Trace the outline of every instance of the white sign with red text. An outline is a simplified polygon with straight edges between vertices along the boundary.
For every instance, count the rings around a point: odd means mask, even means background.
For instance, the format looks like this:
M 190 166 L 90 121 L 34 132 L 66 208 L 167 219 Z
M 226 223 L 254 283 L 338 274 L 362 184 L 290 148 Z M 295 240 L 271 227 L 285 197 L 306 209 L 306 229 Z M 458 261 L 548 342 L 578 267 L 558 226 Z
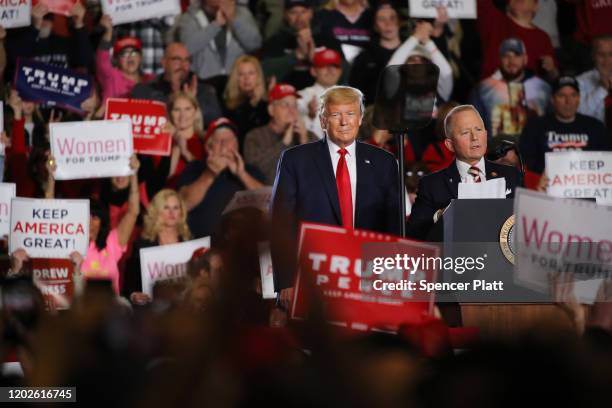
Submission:
M 0 239 L 4 236 L 8 236 L 10 228 L 10 222 L 11 200 L 15 197 L 16 193 L 16 185 L 13 183 L 0 183 Z
M 587 304 L 593 301 L 602 278 L 612 277 L 612 207 L 600 206 L 591 201 L 557 198 L 525 189 L 517 189 L 514 208 L 516 219 L 514 230 L 516 253 L 515 276 L 519 282 L 532 289 L 546 293 L 549 289 L 551 276 L 561 273 L 573 273 L 577 297 Z
M 11 214 L 9 242 L 9 253 L 23 248 L 31 258 L 68 258 L 73 251 L 79 252 L 84 258 L 89 245 L 89 200 L 33 199 L 32 198 L 12 198 L 11 207 Z
M 476 0 L 409 0 L 409 11 L 410 17 L 429 18 L 437 18 L 437 8 L 441 6 L 446 8 L 449 18 L 458 19 L 477 19 Z
M 126 176 L 132 173 L 129 163 L 133 152 L 132 137 L 132 127 L 129 120 L 110 121 L 96 121 L 53 123 L 49 124 L 51 151 L 57 164 L 55 175 L 56 180 L 82 179 L 120 176 Z
M 145 20 L 153 18 L 158 18 L 177 15 L 181 13 L 180 3 L 179 0 L 101 0 L 102 12 L 111 16 L 113 25 L 128 23 Z
M 566 151 L 562 152 L 546 152 L 546 174 L 550 180 L 546 191 L 550 196 L 572 198 L 593 198 L 603 203 L 612 202 L 612 152 L 596 152 Z
M 140 254 L 142 286 L 142 291 L 152 297 L 155 283 L 162 281 L 178 281 L 184 278 L 187 273 L 187 263 L 191 258 L 194 251 L 200 248 L 210 248 L 210 236 L 198 239 L 175 244 L 144 248 L 140 250 Z
M 2 0 L 0 3 L 0 25 L 6 29 L 29 26 L 31 23 L 31 2 L 28 0 Z

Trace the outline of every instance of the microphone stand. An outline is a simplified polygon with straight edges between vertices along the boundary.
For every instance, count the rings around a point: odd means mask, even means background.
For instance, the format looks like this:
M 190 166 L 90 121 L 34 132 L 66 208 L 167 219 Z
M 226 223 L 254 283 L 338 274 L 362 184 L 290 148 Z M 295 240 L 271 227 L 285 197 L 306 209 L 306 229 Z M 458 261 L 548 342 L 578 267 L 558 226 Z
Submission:
M 404 159 L 404 149 L 405 137 L 408 135 L 404 132 L 401 131 L 397 132 L 392 132 L 392 133 L 396 139 L 397 145 L 397 155 L 399 162 L 399 196 L 400 218 L 400 236 L 404 238 L 406 237 L 406 199 Z

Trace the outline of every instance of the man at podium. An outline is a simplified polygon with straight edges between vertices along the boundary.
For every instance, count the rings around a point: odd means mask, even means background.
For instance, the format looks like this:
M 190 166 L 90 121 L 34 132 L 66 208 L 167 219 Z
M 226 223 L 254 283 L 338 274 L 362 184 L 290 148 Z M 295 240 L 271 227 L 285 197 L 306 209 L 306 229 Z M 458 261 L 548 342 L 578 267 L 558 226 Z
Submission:
M 454 154 L 456 158 L 447 168 L 423 177 L 420 181 L 415 202 L 406 229 L 409 237 L 423 240 L 427 238 L 429 232 L 433 225 L 439 220 L 452 199 L 458 199 L 459 183 L 479 183 L 498 178 L 505 178 L 506 187 L 505 194 L 506 198 L 513 198 L 516 186 L 521 184 L 521 173 L 515 168 L 490 162 L 484 159 L 487 149 L 487 132 L 480 114 L 472 105 L 460 105 L 450 110 L 444 120 L 445 144 Z

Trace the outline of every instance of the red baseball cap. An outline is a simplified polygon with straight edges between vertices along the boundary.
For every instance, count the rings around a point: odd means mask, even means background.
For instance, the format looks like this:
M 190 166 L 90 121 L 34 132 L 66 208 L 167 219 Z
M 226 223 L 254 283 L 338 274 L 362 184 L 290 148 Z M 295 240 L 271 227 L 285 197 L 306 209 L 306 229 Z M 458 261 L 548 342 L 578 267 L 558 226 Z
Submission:
M 230 128 L 234 133 L 237 138 L 238 132 L 236 125 L 232 121 L 225 117 L 220 117 L 209 124 L 209 125 L 205 134 L 203 142 L 205 147 L 209 138 L 213 135 L 216 130 L 225 127 Z
M 283 83 L 279 83 L 274 86 L 268 93 L 268 102 L 271 103 L 277 100 L 279 100 L 287 96 L 294 96 L 299 99 L 300 97 L 296 90 L 292 85 Z
M 113 47 L 113 54 L 116 56 L 123 50 L 126 48 L 133 48 L 140 52 L 142 51 L 142 43 L 139 38 L 135 37 L 123 37 L 125 38 L 118 39 L 115 43 Z
M 341 66 L 341 57 L 340 53 L 335 50 L 327 48 L 323 48 L 315 52 L 312 63 L 313 67 L 322 67 L 332 65 L 337 66 Z

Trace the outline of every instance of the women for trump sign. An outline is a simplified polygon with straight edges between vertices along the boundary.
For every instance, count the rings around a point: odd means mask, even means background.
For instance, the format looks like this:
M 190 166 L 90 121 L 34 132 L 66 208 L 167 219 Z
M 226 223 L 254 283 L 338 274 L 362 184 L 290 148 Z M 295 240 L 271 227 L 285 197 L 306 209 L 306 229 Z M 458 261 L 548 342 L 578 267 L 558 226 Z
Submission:
M 12 253 L 19 249 L 25 250 L 31 258 L 68 258 L 71 253 L 76 251 L 85 257 L 89 244 L 89 200 L 65 200 L 45 199 L 13 198 L 11 208 L 11 217 L 9 243 L 9 252 Z
M 152 297 L 154 286 L 157 282 L 164 281 L 179 281 L 185 277 L 187 273 L 187 263 L 191 258 L 194 251 L 200 248 L 210 248 L 210 236 L 198 239 L 175 244 L 144 248 L 140 250 L 141 272 L 142 291 Z
M 88 122 L 50 123 L 50 140 L 52 153 L 57 163 L 55 178 L 59 180 L 81 179 L 131 175 L 132 171 L 129 164 L 132 153 L 132 130 L 130 121 L 92 121 Z

